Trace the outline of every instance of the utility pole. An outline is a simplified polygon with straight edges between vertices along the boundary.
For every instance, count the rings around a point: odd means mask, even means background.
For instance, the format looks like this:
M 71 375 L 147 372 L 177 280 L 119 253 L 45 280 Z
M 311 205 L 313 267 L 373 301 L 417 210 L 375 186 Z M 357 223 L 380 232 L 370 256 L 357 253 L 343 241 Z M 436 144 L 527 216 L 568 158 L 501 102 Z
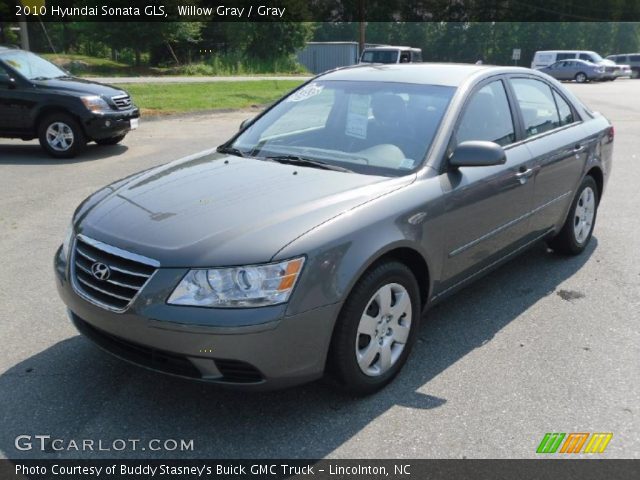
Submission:
M 30 50 L 28 30 L 28 25 L 25 14 L 23 13 L 19 22 L 20 31 L 21 45 L 22 50 Z
M 359 53 L 361 54 L 365 47 L 365 32 L 366 28 L 365 7 L 365 0 L 359 0 L 358 3 L 359 32 Z

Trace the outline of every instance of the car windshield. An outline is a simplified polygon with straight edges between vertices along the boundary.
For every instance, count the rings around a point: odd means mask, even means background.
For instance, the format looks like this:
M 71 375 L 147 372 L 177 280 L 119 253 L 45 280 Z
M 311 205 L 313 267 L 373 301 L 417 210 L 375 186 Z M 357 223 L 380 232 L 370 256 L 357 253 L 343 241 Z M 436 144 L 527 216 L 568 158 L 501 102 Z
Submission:
M 46 79 L 62 77 L 68 74 L 50 62 L 32 53 L 24 51 L 17 50 L 3 53 L 0 57 L 0 60 L 29 80 Z
M 440 122 L 456 88 L 442 86 L 396 83 L 345 81 L 314 81 L 295 91 L 244 130 L 232 144 L 227 145 L 227 150 L 236 154 L 276 160 L 285 158 L 311 160 L 365 174 L 393 176 L 405 175 L 420 166 L 432 142 Z
M 396 50 L 365 50 L 362 57 L 362 63 L 397 63 L 398 56 L 399 52 Z

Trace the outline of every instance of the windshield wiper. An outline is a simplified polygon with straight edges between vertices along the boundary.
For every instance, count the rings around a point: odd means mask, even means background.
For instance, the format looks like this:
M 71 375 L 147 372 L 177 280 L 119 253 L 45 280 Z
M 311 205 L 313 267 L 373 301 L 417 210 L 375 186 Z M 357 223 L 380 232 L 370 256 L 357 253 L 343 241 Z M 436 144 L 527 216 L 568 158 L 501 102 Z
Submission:
M 269 156 L 264 158 L 267 160 L 274 161 L 279 163 L 299 166 L 303 166 L 328 170 L 347 172 L 354 172 L 352 170 L 317 160 L 307 158 L 295 155 L 277 155 L 275 156 Z
M 215 150 L 219 153 L 224 153 L 229 154 L 240 157 L 246 157 L 245 153 L 238 149 L 234 147 L 226 146 L 220 146 Z
M 54 78 L 51 77 L 40 76 L 32 78 L 31 79 L 31 80 L 42 81 L 46 80 L 50 80 Z

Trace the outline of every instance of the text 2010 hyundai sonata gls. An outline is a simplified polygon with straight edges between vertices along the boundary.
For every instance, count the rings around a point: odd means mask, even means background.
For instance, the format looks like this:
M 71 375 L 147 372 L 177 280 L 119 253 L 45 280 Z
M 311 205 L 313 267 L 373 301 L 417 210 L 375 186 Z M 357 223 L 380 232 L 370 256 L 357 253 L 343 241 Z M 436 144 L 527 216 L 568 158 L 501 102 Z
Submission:
M 556 252 L 580 254 L 591 238 L 599 202 L 610 171 L 614 129 L 604 117 L 587 109 L 555 79 L 529 69 L 445 64 L 411 64 L 345 68 L 318 76 L 268 109 L 215 152 L 204 153 L 136 174 L 96 192 L 77 208 L 67 237 L 54 258 L 58 289 L 77 328 L 101 347 L 120 357 L 156 370 L 207 381 L 256 388 L 281 387 L 313 380 L 327 373 L 348 390 L 362 394 L 376 391 L 393 379 L 405 363 L 415 339 L 423 310 L 534 243 L 544 239 Z

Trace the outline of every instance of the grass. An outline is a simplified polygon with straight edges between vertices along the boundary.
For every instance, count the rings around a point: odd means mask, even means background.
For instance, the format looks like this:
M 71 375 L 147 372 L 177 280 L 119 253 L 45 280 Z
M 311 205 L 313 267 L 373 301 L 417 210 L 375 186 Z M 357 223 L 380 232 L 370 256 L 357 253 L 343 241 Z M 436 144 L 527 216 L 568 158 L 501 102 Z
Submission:
M 136 105 L 141 108 L 143 114 L 150 115 L 159 115 L 225 109 L 238 109 L 269 104 L 303 82 L 298 80 L 257 80 L 242 82 L 221 82 L 181 84 L 171 83 L 162 84 L 154 83 L 128 84 L 119 86 L 131 94 Z
M 249 59 L 236 54 L 218 55 L 212 55 L 202 61 L 178 66 L 151 67 L 147 66 L 135 67 L 125 63 L 115 61 L 105 58 L 74 54 L 41 54 L 45 58 L 79 76 L 108 76 L 112 77 L 133 76 L 161 76 L 165 75 L 188 76 L 221 76 L 244 75 L 292 75 L 309 73 L 293 58 L 285 58 L 270 60 Z
M 117 76 L 125 76 L 133 74 L 132 67 L 124 63 L 117 62 L 109 59 L 82 55 L 70 54 L 42 54 L 43 57 L 76 75 L 94 75 Z

